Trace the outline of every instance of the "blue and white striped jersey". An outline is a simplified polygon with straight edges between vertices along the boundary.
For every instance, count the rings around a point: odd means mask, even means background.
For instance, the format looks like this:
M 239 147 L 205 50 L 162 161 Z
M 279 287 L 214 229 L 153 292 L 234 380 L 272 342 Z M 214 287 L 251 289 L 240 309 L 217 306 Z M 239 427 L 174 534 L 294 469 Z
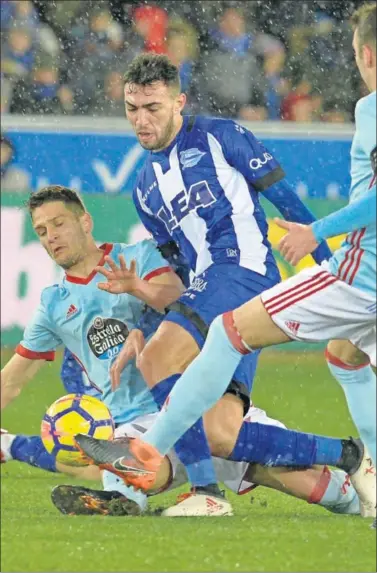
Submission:
M 134 201 L 142 222 L 159 244 L 174 240 L 195 274 L 199 275 L 214 263 L 235 263 L 266 277 L 271 272 L 276 273 L 276 265 L 267 236 L 268 227 L 265 215 L 257 194 L 284 178 L 284 172 L 273 156 L 254 136 L 251 132 L 231 120 L 184 115 L 182 128 L 172 143 L 164 151 L 150 152 L 139 175 L 134 193 Z

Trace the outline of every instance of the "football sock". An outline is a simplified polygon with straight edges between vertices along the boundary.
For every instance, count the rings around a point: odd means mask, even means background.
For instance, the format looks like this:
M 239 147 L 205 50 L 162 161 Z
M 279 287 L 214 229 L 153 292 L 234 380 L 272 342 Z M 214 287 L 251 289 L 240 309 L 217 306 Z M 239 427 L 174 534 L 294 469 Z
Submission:
M 102 477 L 103 489 L 106 491 L 117 491 L 129 499 L 137 503 L 143 512 L 147 507 L 147 496 L 141 491 L 135 491 L 133 487 L 126 485 L 123 480 L 118 477 L 114 474 L 107 471 L 102 471 Z
M 143 436 L 143 440 L 151 444 L 162 454 L 166 454 L 186 431 L 197 422 L 204 412 L 211 408 L 222 396 L 226 390 L 238 365 L 242 358 L 243 354 L 235 349 L 224 329 L 222 316 L 218 316 L 211 324 L 206 341 L 200 354 L 190 365 L 177 381 L 170 393 L 168 406 L 162 410 L 152 428 Z
M 357 494 L 353 486 L 350 481 L 349 477 L 343 470 L 329 470 L 325 465 L 323 472 L 319 481 L 312 493 L 308 503 L 318 504 L 322 506 L 334 513 L 356 515 L 360 514 L 360 502 Z
M 216 484 L 217 480 L 209 446 L 205 433 L 202 418 L 199 418 L 177 441 L 174 446 L 175 451 L 179 459 L 185 467 L 190 482 L 194 488 L 205 486 L 212 484 Z M 151 389 L 153 397 L 160 410 L 161 410 L 172 389 L 180 377 L 180 374 L 176 374 L 160 382 Z M 148 432 L 149 436 L 153 436 L 153 427 Z
M 55 456 L 47 452 L 43 444 L 42 439 L 38 436 L 34 436 L 16 435 L 10 447 L 10 452 L 13 459 L 50 472 L 56 472 L 56 461 Z
M 279 427 L 265 424 L 244 422 L 241 427 L 235 446 L 229 458 L 233 461 L 246 461 L 263 465 L 272 466 L 310 467 L 314 465 L 329 465 L 336 466 L 341 461 L 343 446 L 343 440 L 299 432 Z
M 351 416 L 358 431 L 361 439 L 366 446 L 372 458 L 374 465 L 377 461 L 376 456 L 376 377 L 370 365 L 365 365 L 355 368 L 343 363 L 326 350 L 326 357 L 329 368 L 332 374 L 340 384 L 344 391 Z

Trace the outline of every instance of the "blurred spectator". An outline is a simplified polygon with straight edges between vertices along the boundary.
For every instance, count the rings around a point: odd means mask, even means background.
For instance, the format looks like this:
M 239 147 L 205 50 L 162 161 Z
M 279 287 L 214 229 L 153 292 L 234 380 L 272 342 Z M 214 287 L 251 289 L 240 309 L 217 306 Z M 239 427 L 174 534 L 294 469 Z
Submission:
M 2 30 L 9 28 L 12 24 L 16 22 L 23 27 L 27 28 L 32 32 L 38 28 L 39 22 L 38 14 L 33 4 L 30 0 L 1 0 L 1 24 Z
M 246 120 L 283 119 L 291 121 L 346 121 L 353 116 L 354 103 L 364 94 L 353 60 L 349 14 L 365 0 L 314 0 L 302 2 L 291 0 L 260 0 L 252 2 L 214 0 L 128 0 L 1 0 L 1 112 L 35 109 L 40 113 L 67 113 L 123 116 L 123 100 L 120 96 L 120 78 L 131 60 L 142 51 L 166 53 L 179 68 L 182 88 L 189 96 L 185 113 L 203 113 L 240 118 Z M 34 70 L 35 51 L 51 56 L 54 72 L 50 69 L 48 81 L 35 81 L 42 74 Z M 26 99 L 32 93 L 33 105 Z
M 196 30 L 189 24 L 182 20 L 178 20 L 173 23 L 171 22 L 168 29 L 166 45 L 167 55 L 174 65 L 178 66 L 181 83 L 181 88 L 184 93 L 189 93 L 193 74 L 194 67 L 198 54 L 198 44 Z
M 168 23 L 168 15 L 166 11 L 157 5 L 141 5 L 135 9 L 133 15 L 134 25 L 137 32 L 144 40 L 144 50 L 148 52 L 162 53 L 166 53 L 166 45 L 165 45 Z
M 98 108 L 97 99 L 103 101 L 103 89 L 105 82 L 105 77 L 110 70 L 118 69 L 121 63 L 126 71 L 127 63 L 135 54 L 131 48 L 126 55 L 122 28 L 114 21 L 108 9 L 101 4 L 90 12 L 88 23 L 82 23 L 72 30 L 72 35 L 75 39 L 76 44 L 74 60 L 75 66 L 68 71 L 68 83 L 74 94 L 75 113 L 85 113 Z
M 212 48 L 207 56 L 203 54 L 202 59 L 202 96 L 206 97 L 206 103 L 210 112 L 215 115 L 233 117 L 239 116 L 245 119 L 265 119 L 267 115 L 265 104 L 264 92 L 266 86 L 261 67 L 253 50 L 253 36 L 247 32 L 245 19 L 241 10 L 232 8 L 227 8 L 220 17 L 216 27 L 211 30 Z
M 0 155 L 1 163 L 1 192 L 26 192 L 30 190 L 29 180 L 29 176 L 26 172 L 15 165 L 15 150 L 12 141 L 2 134 L 1 137 L 1 151 Z
M 89 109 L 89 113 L 95 116 L 108 116 L 125 117 L 124 94 L 124 88 L 123 73 L 114 70 L 109 72 L 104 79 L 104 84 L 101 90 L 101 94 L 97 99 L 93 98 L 91 105 Z
M 2 50 L 1 57 L 1 73 L 7 77 L 20 78 L 27 75 L 32 69 L 35 57 L 35 48 L 30 30 L 23 25 L 15 21 L 8 30 L 8 34 L 7 41 Z
M 15 0 L 9 1 L 5 0 L 5 2 L 1 1 L 1 24 L 2 34 L 13 26 L 20 28 L 27 29 L 32 38 L 34 45 L 38 46 L 42 49 L 54 55 L 58 54 L 60 50 L 59 44 L 57 38 L 51 28 L 46 24 L 40 21 L 36 8 L 31 0 Z
M 302 77 L 284 99 L 281 108 L 281 115 L 283 120 L 301 122 L 309 122 L 313 121 L 313 113 L 314 111 L 311 93 L 311 85 L 307 78 Z
M 73 95 L 68 87 L 60 84 L 59 71 L 56 62 L 51 56 L 45 53 L 39 53 L 36 59 L 36 63 L 30 76 L 22 79 L 15 85 L 10 108 L 11 113 L 26 114 L 60 114 L 72 112 L 73 107 Z

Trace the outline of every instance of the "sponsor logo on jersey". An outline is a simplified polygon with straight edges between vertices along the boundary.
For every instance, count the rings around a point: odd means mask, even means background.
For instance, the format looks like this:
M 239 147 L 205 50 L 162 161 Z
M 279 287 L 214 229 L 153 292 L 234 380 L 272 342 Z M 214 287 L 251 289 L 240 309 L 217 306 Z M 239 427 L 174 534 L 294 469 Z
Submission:
M 118 354 L 127 338 L 129 331 L 126 325 L 122 322 L 120 320 L 109 318 L 96 317 L 87 334 L 87 340 L 90 348 L 96 357 L 102 360 L 106 360 L 112 358 Z
M 183 169 L 193 167 L 197 165 L 201 159 L 206 153 L 201 151 L 197 148 L 190 148 L 192 149 L 185 150 L 180 153 L 180 159 Z
M 189 290 L 198 292 L 202 292 L 206 289 L 208 282 L 202 279 L 202 278 L 196 277 L 189 288 Z
M 240 252 L 236 249 L 232 248 L 227 248 L 226 253 L 228 258 L 237 258 L 239 253 Z
M 68 309 L 66 315 L 66 320 L 70 319 L 71 318 L 78 313 L 78 311 L 77 307 L 73 304 L 71 304 Z
M 265 152 L 262 158 L 254 158 L 250 160 L 249 165 L 252 170 L 258 170 L 269 161 L 273 159 L 272 155 L 267 152 Z

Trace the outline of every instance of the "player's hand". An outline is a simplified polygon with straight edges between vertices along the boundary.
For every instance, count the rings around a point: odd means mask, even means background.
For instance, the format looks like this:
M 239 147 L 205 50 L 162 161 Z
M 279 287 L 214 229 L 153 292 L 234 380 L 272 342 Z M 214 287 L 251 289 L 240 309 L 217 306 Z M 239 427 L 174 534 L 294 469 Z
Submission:
M 278 249 L 287 262 L 294 266 L 297 265 L 302 258 L 311 253 L 318 247 L 318 245 L 310 225 L 306 225 L 290 222 L 277 218 L 273 219 L 277 225 L 287 231 L 287 234 L 279 241 Z
M 131 294 L 136 290 L 138 282 L 140 280 L 136 272 L 136 261 L 132 260 L 128 269 L 123 255 L 119 255 L 119 268 L 111 257 L 107 256 L 104 259 L 111 269 L 107 269 L 103 266 L 99 266 L 95 267 L 95 271 L 103 275 L 107 280 L 107 282 L 101 282 L 97 284 L 98 288 L 113 294 L 118 294 L 127 293 Z
M 121 373 L 130 361 L 136 357 L 136 365 L 138 366 L 139 357 L 145 345 L 145 339 L 142 331 L 138 329 L 133 329 L 129 334 L 126 341 L 117 357 L 111 366 L 110 371 L 111 387 L 113 392 L 119 387 L 121 379 Z

